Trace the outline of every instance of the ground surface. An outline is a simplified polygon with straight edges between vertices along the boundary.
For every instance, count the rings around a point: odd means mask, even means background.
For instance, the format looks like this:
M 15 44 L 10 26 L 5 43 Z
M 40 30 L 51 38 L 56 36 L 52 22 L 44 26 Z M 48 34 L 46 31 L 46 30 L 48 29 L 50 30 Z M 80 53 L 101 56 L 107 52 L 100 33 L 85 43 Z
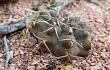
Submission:
M 75 2 L 74 5 L 70 6 L 64 9 L 74 16 L 78 16 L 81 17 L 81 20 L 90 23 L 92 28 L 93 28 L 93 50 L 92 48 L 93 53 L 91 54 L 90 55 L 87 59 L 83 58 L 78 58 L 73 60 L 71 66 L 72 66 L 72 70 L 110 70 L 110 3 L 102 1 L 103 2 L 98 2 L 98 6 L 92 3 L 87 3 L 86 1 L 82 0 L 77 4 Z M 42 55 L 44 54 L 39 53 L 33 44 L 37 41 L 33 38 L 28 40 L 25 38 L 19 38 L 19 33 L 20 35 L 19 31 L 17 34 L 13 34 L 8 37 L 8 44 L 11 51 L 13 51 L 13 59 L 11 64 L 9 64 L 9 69 L 7 70 L 23 70 L 23 68 L 27 68 L 30 70 L 35 70 L 36 67 L 39 70 L 44 70 L 49 60 L 49 58 L 48 60 L 49 53 L 48 56 L 44 56 L 47 54 Z M 0 23 L 2 24 L 6 24 L 14 21 L 18 21 L 29 15 L 30 15 L 36 11 L 33 11 L 31 8 L 31 6 L 32 2 L 39 3 L 35 0 L 19 0 L 19 2 L 15 4 L 9 4 L 9 5 L 13 12 L 15 16 L 11 19 L 7 19 L 7 17 L 3 15 L 5 12 L 5 6 L 2 6 L 0 13 Z M 3 70 L 4 66 L 5 56 L 5 51 L 1 46 L 1 38 L 0 40 L 0 70 Z M 64 64 L 59 65 L 59 66 L 61 69 L 62 70 L 64 69 Z

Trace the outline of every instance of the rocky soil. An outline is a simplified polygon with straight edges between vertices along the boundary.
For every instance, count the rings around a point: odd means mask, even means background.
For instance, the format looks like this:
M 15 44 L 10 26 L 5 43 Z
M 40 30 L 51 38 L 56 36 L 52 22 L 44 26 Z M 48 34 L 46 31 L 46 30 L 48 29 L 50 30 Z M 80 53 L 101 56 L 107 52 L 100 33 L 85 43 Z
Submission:
M 73 5 L 70 5 L 64 9 L 73 16 L 77 16 L 81 18 L 81 20 L 86 22 L 90 24 L 93 30 L 92 39 L 93 37 L 92 44 L 92 50 L 89 57 L 85 58 L 82 58 L 78 57 L 72 61 L 71 66 L 72 70 L 110 70 L 110 2 L 102 1 L 101 1 L 96 4 L 90 3 L 84 0 L 81 0 L 78 4 L 74 3 Z M 25 70 L 26 68 L 29 70 L 43 70 L 45 69 L 47 64 L 48 64 L 50 54 L 45 53 L 43 54 L 37 51 L 37 49 L 34 44 L 36 43 L 36 40 L 33 38 L 28 39 L 25 37 L 18 37 L 20 36 L 20 32 L 16 32 L 18 33 L 10 34 L 12 35 L 8 36 L 8 40 L 7 41 L 11 52 L 12 50 L 13 54 L 13 57 L 12 62 L 10 62 L 8 70 Z M 8 24 L 11 22 L 16 22 L 23 19 L 27 16 L 32 14 L 36 12 L 34 10 L 33 12 L 31 5 L 33 2 L 37 4 L 39 2 L 36 0 L 20 0 L 15 4 L 9 4 L 10 9 L 13 11 L 14 15 L 15 16 L 11 19 L 8 19 L 6 15 L 3 15 L 7 13 L 6 10 L 6 5 L 3 5 L 0 9 L 0 25 L 4 24 Z M 2 39 L 0 39 L 0 70 L 4 70 L 5 55 L 6 55 L 5 50 L 2 46 Z M 58 63 L 60 62 L 58 61 L 55 62 L 61 65 L 57 65 L 57 68 L 61 68 L 61 70 L 64 70 L 65 66 L 65 64 Z

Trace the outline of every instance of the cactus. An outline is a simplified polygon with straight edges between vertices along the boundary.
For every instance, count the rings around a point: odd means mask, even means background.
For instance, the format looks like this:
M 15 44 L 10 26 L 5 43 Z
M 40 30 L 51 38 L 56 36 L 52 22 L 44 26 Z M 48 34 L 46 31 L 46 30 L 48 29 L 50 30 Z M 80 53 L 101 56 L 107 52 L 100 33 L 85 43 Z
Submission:
M 79 18 L 77 17 L 69 17 L 67 14 L 65 17 L 65 12 L 62 16 L 61 14 L 56 12 L 56 11 L 51 10 L 49 11 L 44 11 L 38 12 L 39 15 L 35 18 L 36 19 L 30 22 L 31 23 L 29 27 L 27 27 L 30 31 L 38 40 L 38 44 L 40 49 L 45 52 L 48 52 L 56 56 L 57 57 L 62 57 L 61 59 L 64 59 L 64 61 L 67 61 L 69 56 L 69 54 L 73 56 L 81 56 L 85 57 L 88 56 L 91 49 L 91 43 L 90 39 L 91 40 L 89 36 L 91 36 L 87 33 L 89 29 L 89 28 L 86 23 L 81 22 Z M 64 55 L 66 57 L 63 57 Z M 67 23 L 68 21 L 68 25 Z M 70 19 L 67 19 L 68 18 Z

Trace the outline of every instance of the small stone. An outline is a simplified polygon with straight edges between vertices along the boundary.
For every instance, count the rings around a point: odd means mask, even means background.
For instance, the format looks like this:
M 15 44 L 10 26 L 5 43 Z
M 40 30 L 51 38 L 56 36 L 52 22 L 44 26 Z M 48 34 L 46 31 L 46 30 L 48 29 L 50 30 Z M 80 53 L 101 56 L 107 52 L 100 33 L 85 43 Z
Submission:
M 29 66 L 28 69 L 30 70 L 34 70 L 35 68 L 35 66 Z
M 96 52 L 92 53 L 96 56 L 98 55 Z
M 17 56 L 19 53 L 16 49 L 14 52 L 14 56 Z
M 32 61 L 32 65 L 34 65 L 38 63 L 38 61 L 34 61 L 33 63 Z
M 0 57 L 2 57 L 4 55 L 0 53 Z
M 108 58 L 107 57 L 104 52 L 102 54 L 101 52 L 101 57 L 104 59 Z
M 10 65 L 9 70 L 16 70 L 15 66 L 11 66 Z
M 86 64 L 86 60 L 82 60 L 82 63 L 85 64 Z
M 10 58 L 13 58 L 13 51 L 10 51 Z
M 72 69 L 74 70 L 79 70 L 77 67 L 75 68 Z
M 90 64 L 92 62 L 89 60 L 86 61 Z
M 89 64 L 92 66 L 93 66 L 96 64 L 94 63 Z
M 22 56 L 24 53 L 24 51 L 23 50 L 19 50 L 19 51 Z
M 4 67 L 0 66 L 0 70 L 4 70 Z

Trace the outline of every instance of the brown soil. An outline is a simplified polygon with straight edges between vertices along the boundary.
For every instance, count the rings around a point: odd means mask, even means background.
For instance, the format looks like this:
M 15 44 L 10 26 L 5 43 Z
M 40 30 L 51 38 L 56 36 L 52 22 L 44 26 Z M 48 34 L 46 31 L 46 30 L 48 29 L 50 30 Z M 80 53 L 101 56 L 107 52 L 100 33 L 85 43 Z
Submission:
M 92 44 L 93 42 L 93 47 L 92 52 L 89 57 L 85 59 L 86 58 L 78 58 L 73 60 L 71 66 L 72 66 L 72 70 L 109 70 L 110 68 L 110 2 L 102 1 L 98 2 L 98 6 L 92 3 L 89 3 L 83 0 L 81 0 L 78 4 L 74 3 L 75 4 L 69 6 L 64 9 L 69 13 L 74 16 L 78 16 L 81 17 L 81 20 L 86 22 L 90 24 L 93 29 L 93 33 L 92 37 L 93 39 Z M 11 51 L 12 49 L 13 53 L 13 59 L 11 64 L 9 64 L 9 66 L 8 70 L 22 70 L 22 69 L 27 67 L 30 70 L 35 70 L 36 67 L 39 70 L 44 70 L 48 62 L 49 61 L 48 56 L 50 56 L 50 54 L 44 54 L 44 55 L 38 52 L 37 49 L 33 44 L 35 44 L 36 40 L 33 38 L 29 39 L 25 38 L 19 38 L 20 33 L 18 32 L 19 33 L 15 33 L 9 36 L 8 37 L 8 44 Z M 0 9 L 0 25 L 3 24 L 7 24 L 11 22 L 16 22 L 23 19 L 27 16 L 32 14 L 36 12 L 31 9 L 32 8 L 31 5 L 33 2 L 37 4 L 39 2 L 35 0 L 20 0 L 15 4 L 9 4 L 10 9 L 13 11 L 14 15 L 15 16 L 11 19 L 8 19 L 5 14 L 6 9 L 6 5 L 3 5 Z M 1 43 L 1 38 L 0 40 L 0 70 L 3 70 L 4 68 L 5 55 L 6 55 L 5 51 L 2 46 Z M 62 69 L 60 70 L 64 70 L 65 66 L 64 64 L 59 65 L 59 67 Z

